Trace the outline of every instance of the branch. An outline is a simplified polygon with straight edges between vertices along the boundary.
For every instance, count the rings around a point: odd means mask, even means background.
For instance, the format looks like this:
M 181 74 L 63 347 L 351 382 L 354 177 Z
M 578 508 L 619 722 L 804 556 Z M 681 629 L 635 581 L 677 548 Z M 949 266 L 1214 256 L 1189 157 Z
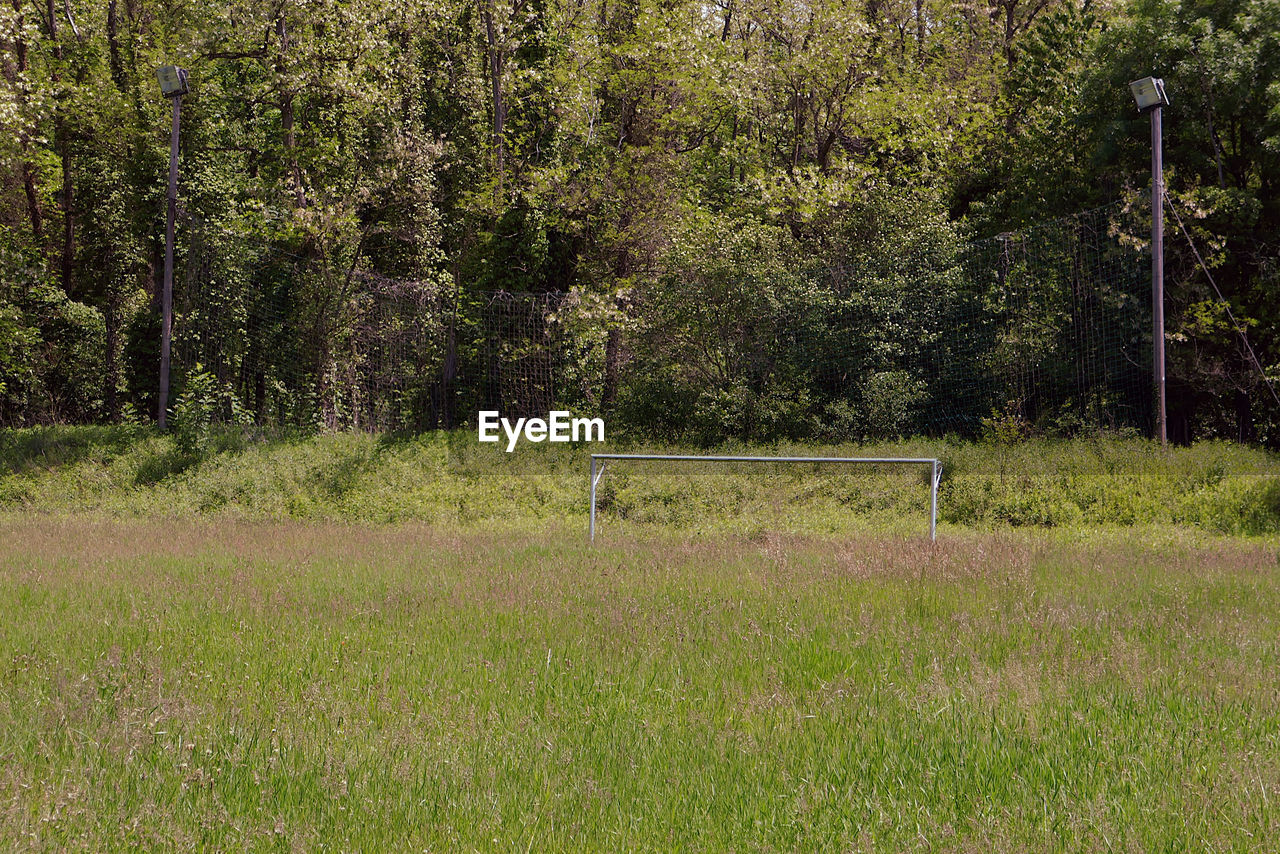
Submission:
M 70 0 L 64 0 L 64 7 L 66 16 L 68 21 L 77 40 L 84 41 L 77 26 L 71 10 Z

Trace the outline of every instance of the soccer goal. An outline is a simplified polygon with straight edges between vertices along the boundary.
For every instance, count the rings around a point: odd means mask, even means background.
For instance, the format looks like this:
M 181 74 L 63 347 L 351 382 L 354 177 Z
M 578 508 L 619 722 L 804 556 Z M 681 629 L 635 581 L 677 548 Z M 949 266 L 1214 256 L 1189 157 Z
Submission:
M 612 460 L 729 463 L 813 463 L 930 466 L 930 509 L 929 536 L 932 541 L 936 541 L 937 497 L 942 471 L 941 460 L 930 458 L 819 457 L 712 456 L 644 454 L 592 454 L 590 458 L 590 506 L 589 539 L 594 542 L 596 527 L 597 487 L 604 473 L 606 462 Z

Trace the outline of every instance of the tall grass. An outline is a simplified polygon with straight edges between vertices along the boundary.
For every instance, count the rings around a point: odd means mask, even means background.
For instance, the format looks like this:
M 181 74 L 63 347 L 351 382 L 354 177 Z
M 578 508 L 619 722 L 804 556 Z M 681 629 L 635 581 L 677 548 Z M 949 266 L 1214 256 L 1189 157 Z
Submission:
M 47 428 L 0 432 L 0 507 L 47 511 L 96 511 L 128 516 L 214 514 L 273 519 L 345 520 L 378 523 L 417 521 L 466 526 L 500 524 L 529 532 L 572 518 L 585 524 L 587 455 L 594 450 L 682 450 L 631 446 L 526 446 L 509 456 L 463 432 L 398 437 L 339 434 L 257 441 L 238 433 L 218 434 L 205 454 L 183 455 L 168 438 L 137 428 Z M 945 463 L 939 511 L 943 526 L 1085 528 L 1100 526 L 1181 525 L 1214 532 L 1259 535 L 1280 534 L 1280 459 L 1266 451 L 1218 442 L 1165 450 L 1141 440 L 1095 437 L 1066 441 L 1035 440 L 1013 445 L 923 440 L 862 446 L 784 445 L 719 449 L 763 454 L 937 456 Z M 761 466 L 732 469 L 615 462 L 601 483 L 602 522 L 607 529 L 662 526 L 687 531 L 840 533 L 849 531 L 916 532 L 926 524 L 927 482 L 921 472 L 812 466 Z
M 1175 535 L 1154 548 L 1133 537 L 1098 533 L 1087 545 L 1025 533 L 945 535 L 935 548 L 918 537 L 640 536 L 621 531 L 591 549 L 574 529 L 514 535 L 433 527 L 209 520 L 113 520 L 62 515 L 0 515 L 0 849 L 585 850 L 1274 850 L 1280 846 L 1280 573 L 1275 545 L 1226 541 L 1197 546 Z

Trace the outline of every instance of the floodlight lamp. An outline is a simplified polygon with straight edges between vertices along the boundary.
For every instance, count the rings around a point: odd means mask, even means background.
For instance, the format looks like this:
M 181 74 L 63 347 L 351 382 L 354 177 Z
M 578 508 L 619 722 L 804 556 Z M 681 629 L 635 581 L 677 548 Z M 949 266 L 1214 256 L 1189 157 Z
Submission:
M 188 76 L 186 70 L 173 65 L 168 65 L 157 68 L 157 77 L 163 94 L 167 96 L 181 96 L 188 92 L 187 80 Z
M 1144 111 L 1169 105 L 1169 100 L 1165 91 L 1164 82 L 1162 78 L 1148 77 L 1130 83 L 1129 87 L 1139 110 Z

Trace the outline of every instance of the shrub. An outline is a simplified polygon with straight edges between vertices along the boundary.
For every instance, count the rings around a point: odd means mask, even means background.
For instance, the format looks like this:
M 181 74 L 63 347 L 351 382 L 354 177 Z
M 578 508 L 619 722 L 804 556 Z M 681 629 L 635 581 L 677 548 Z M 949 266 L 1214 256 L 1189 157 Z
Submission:
M 214 377 L 197 365 L 195 371 L 187 377 L 185 388 L 171 409 L 171 423 L 175 444 L 180 453 L 189 456 L 200 456 L 207 450 L 213 418 L 218 405 L 217 383 Z

